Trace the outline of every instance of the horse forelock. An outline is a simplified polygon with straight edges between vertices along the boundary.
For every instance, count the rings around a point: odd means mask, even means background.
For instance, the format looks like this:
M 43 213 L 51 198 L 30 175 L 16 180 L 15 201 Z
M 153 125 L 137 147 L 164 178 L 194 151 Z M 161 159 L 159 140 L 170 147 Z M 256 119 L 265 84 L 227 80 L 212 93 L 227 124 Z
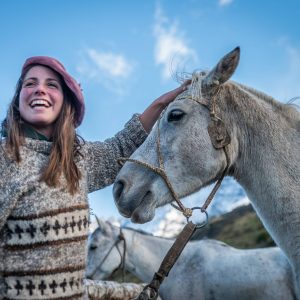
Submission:
M 190 97 L 191 95 L 192 99 L 200 99 L 203 97 L 202 86 L 203 79 L 205 78 L 206 74 L 206 72 L 202 71 L 194 71 L 192 75 L 190 88 L 189 89 Z
M 205 77 L 207 73 L 207 72 L 201 70 L 197 70 L 190 74 L 186 75 L 184 79 L 187 80 L 191 80 L 191 83 L 186 91 L 179 95 L 176 100 L 182 100 L 187 98 L 188 97 L 189 97 L 196 100 L 200 99 L 203 97 L 202 88 L 202 82 Z

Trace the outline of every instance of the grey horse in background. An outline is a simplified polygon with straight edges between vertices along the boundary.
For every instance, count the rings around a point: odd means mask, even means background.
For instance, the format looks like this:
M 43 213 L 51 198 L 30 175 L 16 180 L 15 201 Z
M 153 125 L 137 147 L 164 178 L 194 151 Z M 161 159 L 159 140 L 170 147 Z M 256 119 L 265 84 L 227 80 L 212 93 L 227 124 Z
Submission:
M 165 171 L 178 197 L 182 198 L 216 181 L 228 165 L 228 175 L 234 177 L 244 188 L 258 215 L 276 243 L 285 253 L 293 267 L 299 299 L 300 283 L 300 135 L 300 112 L 291 106 L 280 103 L 269 96 L 254 89 L 229 80 L 238 65 L 241 49 L 236 48 L 222 58 L 216 66 L 209 73 L 199 72 L 193 73 L 191 86 L 170 104 L 144 143 L 133 154 L 130 158 L 158 166 L 157 143 L 159 139 Z M 142 223 L 150 221 L 154 216 L 156 208 L 174 200 L 164 181 L 159 175 L 140 165 L 133 162 L 126 162 L 116 179 L 113 191 L 116 204 L 121 214 L 135 222 Z M 214 109 L 218 118 L 222 119 L 231 141 L 227 147 L 228 164 L 224 150 L 214 148 L 208 128 L 212 121 L 211 114 Z M 216 138 L 223 141 L 224 136 L 220 135 Z M 160 130 L 160 138 L 158 139 L 158 125 Z M 202 105 L 192 99 L 207 104 Z
M 181 300 L 185 299 L 194 300 L 210 299 L 219 300 L 255 300 L 296 299 L 293 284 L 292 271 L 287 259 L 283 253 L 278 247 L 244 250 L 237 249 L 217 240 L 204 239 L 202 240 L 189 242 L 171 271 L 160 288 L 159 292 L 162 300 Z M 146 283 L 150 281 L 157 270 L 164 256 L 172 245 L 173 240 L 160 238 L 131 229 L 126 228 L 122 230 L 126 245 L 125 269 L 129 271 Z M 91 234 L 88 244 L 88 262 L 86 272 L 86 277 L 95 280 L 104 280 L 120 265 L 124 242 L 119 240 L 120 228 L 115 226 L 108 222 L 99 221 L 99 227 Z

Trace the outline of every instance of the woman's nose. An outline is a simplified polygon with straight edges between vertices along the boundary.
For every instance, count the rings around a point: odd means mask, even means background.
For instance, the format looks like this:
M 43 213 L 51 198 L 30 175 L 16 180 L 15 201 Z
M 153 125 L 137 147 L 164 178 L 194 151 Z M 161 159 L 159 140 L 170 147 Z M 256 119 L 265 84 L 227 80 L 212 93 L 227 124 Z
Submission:
M 45 87 L 44 89 L 43 85 L 37 85 L 35 92 L 35 94 L 39 95 L 44 94 L 45 94 Z

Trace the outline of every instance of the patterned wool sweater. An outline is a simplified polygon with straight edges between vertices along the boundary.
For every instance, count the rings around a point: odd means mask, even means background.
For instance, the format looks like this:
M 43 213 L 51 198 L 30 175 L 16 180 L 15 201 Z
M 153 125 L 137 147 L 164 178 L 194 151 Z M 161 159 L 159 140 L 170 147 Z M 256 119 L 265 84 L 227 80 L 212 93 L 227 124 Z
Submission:
M 139 120 L 138 115 L 135 115 L 115 137 L 102 142 L 86 142 L 83 146 L 81 152 L 84 158 L 79 158 L 77 164 L 81 171 L 80 192 L 73 196 L 67 192 L 64 178 L 62 178 L 60 187 L 51 188 L 39 180 L 41 169 L 47 165 L 52 145 L 51 142 L 26 138 L 25 145 L 21 147 L 22 162 L 18 165 L 8 160 L 3 147 L 0 147 L 0 164 L 2 177 L 0 183 L 0 299 L 82 299 L 84 291 L 83 280 L 86 263 L 86 244 L 89 220 L 89 208 L 87 200 L 87 194 L 108 185 L 113 182 L 120 167 L 116 160 L 119 157 L 127 157 L 144 141 L 146 134 Z

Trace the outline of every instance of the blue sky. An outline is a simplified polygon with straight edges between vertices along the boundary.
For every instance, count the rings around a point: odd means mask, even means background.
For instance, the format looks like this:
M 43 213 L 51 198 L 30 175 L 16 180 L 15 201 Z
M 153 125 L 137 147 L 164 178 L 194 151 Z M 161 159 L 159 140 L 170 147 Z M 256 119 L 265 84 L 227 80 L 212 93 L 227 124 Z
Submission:
M 141 112 L 155 98 L 178 85 L 174 78 L 177 71 L 191 72 L 196 69 L 210 69 L 225 54 L 237 46 L 241 46 L 241 60 L 233 79 L 263 91 L 283 102 L 300 95 L 300 2 L 296 0 L 261 1 L 223 0 L 181 0 L 141 1 L 61 0 L 44 1 L 34 0 L 20 1 L 0 1 L 0 37 L 1 41 L 0 70 L 1 99 L 0 118 L 4 117 L 23 63 L 27 57 L 35 55 L 47 55 L 55 57 L 61 61 L 67 69 L 82 85 L 86 102 L 86 113 L 84 121 L 77 131 L 87 140 L 103 140 L 118 132 L 134 112 Z M 105 218 L 118 215 L 111 194 L 111 187 L 89 195 L 91 206 L 98 215 Z

